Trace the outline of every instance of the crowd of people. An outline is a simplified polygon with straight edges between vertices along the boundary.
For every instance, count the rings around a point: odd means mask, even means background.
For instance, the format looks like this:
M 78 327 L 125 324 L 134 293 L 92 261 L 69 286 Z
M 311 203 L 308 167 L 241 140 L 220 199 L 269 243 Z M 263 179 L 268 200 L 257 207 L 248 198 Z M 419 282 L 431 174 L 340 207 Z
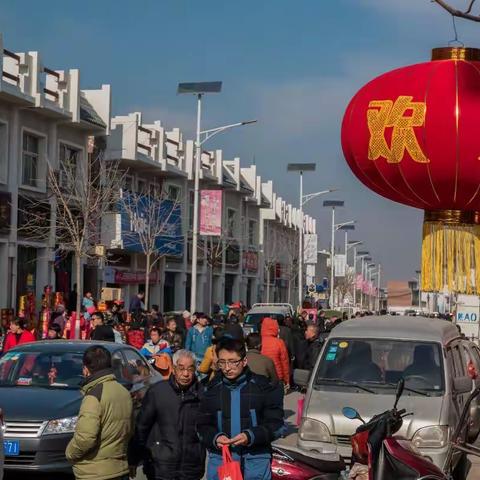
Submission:
M 130 303 L 129 312 L 124 311 L 122 302 L 114 302 L 102 313 L 89 295 L 83 303 L 83 322 L 87 340 L 127 343 L 144 355 L 163 378 L 146 392 L 133 425 L 133 408 L 131 396 L 117 381 L 112 373 L 110 352 L 99 344 L 89 347 L 84 356 L 84 397 L 74 436 L 65 453 L 73 465 L 76 478 L 80 480 L 93 478 L 106 479 L 135 477 L 137 468 L 141 463 L 148 480 L 170 479 L 200 480 L 206 474 L 207 480 L 218 480 L 217 470 L 222 462 L 222 450 L 228 447 L 234 458 L 240 461 L 245 480 L 270 479 L 271 443 L 284 433 L 283 397 L 293 386 L 293 368 L 312 369 L 328 334 L 342 319 L 334 317 L 328 319 L 321 310 L 316 318 L 304 311 L 295 317 L 290 315 L 264 318 L 254 331 L 244 335 L 243 320 L 245 309 L 237 304 L 226 312 L 217 310 L 211 317 L 199 311 L 192 314 L 188 311 L 168 317 L 163 316 L 155 305 L 146 312 L 141 291 Z M 11 322 L 3 344 L 3 353 L 20 344 L 35 341 L 37 336 L 27 328 L 23 319 L 19 318 Z M 48 330 L 47 340 L 64 339 L 67 322 L 63 313 L 52 317 Z

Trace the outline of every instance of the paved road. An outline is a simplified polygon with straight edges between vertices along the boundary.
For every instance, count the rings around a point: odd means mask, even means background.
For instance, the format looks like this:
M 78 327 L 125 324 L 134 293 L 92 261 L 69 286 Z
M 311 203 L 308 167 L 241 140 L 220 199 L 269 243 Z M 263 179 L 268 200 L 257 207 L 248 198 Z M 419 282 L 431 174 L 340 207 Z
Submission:
M 294 392 L 286 396 L 285 403 L 286 420 L 288 425 L 288 435 L 278 442 L 288 445 L 295 445 L 297 440 L 297 428 L 296 424 L 297 406 L 297 402 L 300 397 L 300 394 Z M 480 478 L 480 458 L 473 457 L 471 460 L 473 465 L 467 480 L 476 480 Z M 29 476 L 7 474 L 5 480 L 25 480 L 29 479 Z M 49 475 L 43 476 L 36 476 L 35 479 L 42 480 L 53 480 L 53 476 Z M 136 480 L 146 480 L 146 478 L 139 468 Z M 62 477 L 55 477 L 55 480 L 73 480 L 73 476 L 64 476 Z

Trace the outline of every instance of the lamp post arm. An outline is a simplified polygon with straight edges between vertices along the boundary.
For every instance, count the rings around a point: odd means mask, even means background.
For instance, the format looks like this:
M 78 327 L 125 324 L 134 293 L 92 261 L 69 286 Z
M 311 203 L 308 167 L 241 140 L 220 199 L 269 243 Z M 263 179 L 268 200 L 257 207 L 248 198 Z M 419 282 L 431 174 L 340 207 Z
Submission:
M 320 197 L 318 196 L 324 195 L 335 191 L 338 189 L 330 189 L 322 191 L 321 191 L 304 195 L 302 197 L 302 206 L 304 205 L 315 198 Z
M 211 129 L 205 130 L 200 132 L 201 135 L 204 135 L 204 138 L 200 141 L 200 145 L 204 145 L 203 144 L 214 136 L 226 130 L 245 125 L 252 124 L 257 122 L 257 120 L 253 120 L 249 121 L 239 122 L 236 123 L 222 126 Z

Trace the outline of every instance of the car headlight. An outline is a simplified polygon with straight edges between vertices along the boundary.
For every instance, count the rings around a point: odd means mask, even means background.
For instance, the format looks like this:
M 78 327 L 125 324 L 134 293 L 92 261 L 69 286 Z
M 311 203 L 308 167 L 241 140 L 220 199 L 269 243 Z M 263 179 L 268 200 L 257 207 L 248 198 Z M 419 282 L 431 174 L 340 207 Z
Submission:
M 430 426 L 418 430 L 412 438 L 412 442 L 413 446 L 419 449 L 437 448 L 441 448 L 446 446 L 448 442 L 449 436 L 449 430 L 448 426 Z
M 329 430 L 327 426 L 322 422 L 308 418 L 303 418 L 301 426 L 299 432 L 299 436 L 301 440 L 310 441 L 315 441 L 329 443 L 331 442 L 331 438 Z
M 73 416 L 75 417 L 70 417 L 61 419 L 57 419 L 49 421 L 44 430 L 42 434 L 45 435 L 55 434 L 72 433 L 75 431 L 76 423 L 77 425 L 78 416 Z

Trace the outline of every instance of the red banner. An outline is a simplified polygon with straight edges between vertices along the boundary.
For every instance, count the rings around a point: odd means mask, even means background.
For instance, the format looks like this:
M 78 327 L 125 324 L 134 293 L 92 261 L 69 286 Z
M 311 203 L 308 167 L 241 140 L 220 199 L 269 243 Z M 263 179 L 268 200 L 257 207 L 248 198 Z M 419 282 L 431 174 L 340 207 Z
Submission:
M 200 235 L 215 236 L 221 236 L 222 218 L 222 190 L 202 190 L 200 193 Z

